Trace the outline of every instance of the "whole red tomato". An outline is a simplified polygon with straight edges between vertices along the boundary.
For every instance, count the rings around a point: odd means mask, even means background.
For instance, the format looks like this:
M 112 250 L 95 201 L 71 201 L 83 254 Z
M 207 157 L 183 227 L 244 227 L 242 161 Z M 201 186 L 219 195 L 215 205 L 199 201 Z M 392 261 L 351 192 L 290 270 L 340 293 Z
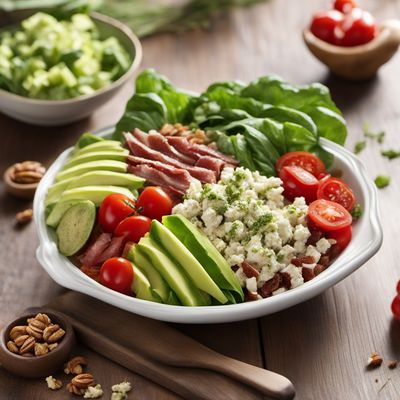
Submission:
M 129 294 L 131 290 L 131 285 L 134 278 L 133 266 L 132 266 L 131 262 L 121 257 L 116 257 L 108 259 L 104 262 L 100 270 L 100 283 L 109 288 L 124 294 Z
M 119 223 L 128 216 L 135 212 L 135 202 L 127 196 L 120 194 L 110 194 L 105 198 L 101 204 L 98 215 L 100 224 L 102 228 L 105 232 L 113 232 Z
M 334 2 L 334 9 L 335 9 L 343 13 L 350 13 L 353 8 L 357 7 L 357 3 L 355 1 L 351 0 L 337 0 L 335 1 Z
M 171 214 L 173 206 L 173 202 L 166 192 L 159 187 L 149 187 L 144 188 L 137 201 L 136 205 L 139 212 L 143 215 L 151 219 L 161 220 L 162 216 Z
M 310 30 L 315 36 L 324 41 L 333 44 L 337 44 L 337 38 L 335 34 L 336 28 L 341 24 L 344 19 L 344 15 L 340 12 L 336 10 L 330 10 L 325 12 L 320 12 L 314 15 L 310 28 Z
M 120 222 L 114 232 L 114 236 L 124 236 L 126 240 L 137 243 L 146 233 L 150 231 L 151 225 L 151 219 L 141 215 L 137 215 L 126 218 Z
M 378 31 L 376 23 L 374 18 L 369 12 L 362 10 L 358 8 L 354 8 L 346 16 L 340 27 L 343 32 L 343 36 L 340 41 L 340 45 L 348 47 L 361 45 L 369 42 L 373 40 L 376 36 Z

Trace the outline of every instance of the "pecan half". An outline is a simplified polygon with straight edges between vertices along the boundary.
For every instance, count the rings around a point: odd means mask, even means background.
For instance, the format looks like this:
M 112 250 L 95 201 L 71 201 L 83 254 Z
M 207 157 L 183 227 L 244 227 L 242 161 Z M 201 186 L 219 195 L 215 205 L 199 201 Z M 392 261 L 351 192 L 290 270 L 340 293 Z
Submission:
M 64 372 L 67 374 L 73 373 L 71 374 L 77 375 L 82 374 L 84 365 L 87 365 L 87 362 L 85 358 L 80 356 L 77 356 L 68 361 L 64 366 Z
M 8 341 L 6 345 L 8 350 L 13 353 L 19 354 L 19 350 L 15 343 L 12 341 Z
M 17 183 L 25 184 L 30 183 L 36 183 L 40 181 L 46 171 L 44 166 L 40 163 L 36 161 L 23 161 L 25 162 L 18 163 L 13 165 L 10 176 L 13 181 Z
M 26 328 L 27 335 L 28 333 L 31 337 L 32 336 L 38 340 L 42 340 L 43 336 L 43 330 L 38 328 L 34 326 L 28 325 L 27 330 Z
M 25 224 L 31 221 L 33 217 L 33 210 L 31 209 L 26 209 L 26 210 L 19 212 L 16 215 L 16 219 L 18 224 Z
M 20 348 L 19 351 L 21 355 L 25 353 L 29 353 L 30 352 L 34 349 L 35 345 L 36 342 L 34 337 L 31 336 L 27 338 Z
M 25 340 L 29 338 L 29 335 L 20 335 L 22 336 L 18 336 L 15 340 L 14 338 L 14 342 L 18 347 L 22 346 L 22 345 L 25 341 Z
M 59 340 L 64 336 L 65 332 L 58 324 L 54 324 L 49 326 L 44 329 L 43 334 L 43 340 L 49 343 L 53 343 L 58 341 Z
M 75 384 L 69 383 L 67 385 L 67 390 L 71 393 L 79 396 L 83 396 L 85 392 L 85 389 L 81 389 L 74 385 Z
M 374 368 L 378 367 L 382 364 L 383 360 L 383 358 L 377 353 L 375 352 L 374 351 L 368 359 L 367 364 L 368 369 L 369 368 Z
M 397 360 L 391 360 L 393 361 L 389 361 L 388 366 L 389 369 L 393 369 L 397 368 L 398 362 Z
M 48 344 L 48 348 L 50 352 L 54 350 L 58 345 L 58 343 L 50 343 L 52 344 Z
M 42 332 L 47 326 L 47 324 L 46 324 L 35 317 L 36 318 L 32 318 L 28 319 L 28 327 L 33 327 L 41 330 Z
M 14 340 L 19 336 L 24 335 L 26 334 L 26 330 L 27 326 L 23 325 L 25 326 L 15 326 L 11 329 L 10 334 L 9 333 L 11 339 Z
M 76 375 L 71 381 L 72 385 L 80 389 L 88 389 L 86 388 L 94 383 L 94 379 L 92 374 L 88 373 L 81 373 L 83 374 Z
M 46 314 L 42 313 L 38 313 L 35 317 L 35 319 L 43 323 L 46 326 L 43 329 L 49 325 L 51 324 L 51 320 L 49 316 Z

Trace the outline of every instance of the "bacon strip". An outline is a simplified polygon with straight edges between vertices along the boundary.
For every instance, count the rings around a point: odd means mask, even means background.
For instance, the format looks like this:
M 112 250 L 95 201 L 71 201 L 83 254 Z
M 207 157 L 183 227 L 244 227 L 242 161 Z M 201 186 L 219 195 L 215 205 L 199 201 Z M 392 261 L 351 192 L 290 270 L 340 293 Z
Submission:
M 89 246 L 83 254 L 77 257 L 81 264 L 89 267 L 97 265 L 98 263 L 97 261 L 99 257 L 108 246 L 111 242 L 111 237 L 112 237 L 110 233 L 101 233 Z

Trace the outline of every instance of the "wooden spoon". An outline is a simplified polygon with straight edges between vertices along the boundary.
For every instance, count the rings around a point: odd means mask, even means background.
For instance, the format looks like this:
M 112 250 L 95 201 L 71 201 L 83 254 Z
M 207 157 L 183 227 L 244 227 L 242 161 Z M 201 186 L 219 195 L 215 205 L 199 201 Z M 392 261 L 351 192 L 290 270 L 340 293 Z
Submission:
M 382 23 L 379 28 L 379 33 L 375 39 L 368 43 L 363 45 L 351 47 L 345 47 L 333 45 L 318 38 L 307 28 L 303 33 L 303 38 L 307 46 L 313 55 L 330 68 L 330 70 L 339 76 L 352 80 L 365 80 L 373 77 L 381 66 L 391 59 L 396 52 L 400 44 L 400 20 L 387 20 Z
M 100 355 L 104 351 L 106 356 L 112 359 L 112 354 L 124 354 L 125 367 L 129 361 L 134 365 L 138 355 L 157 362 L 174 367 L 192 367 L 215 371 L 252 387 L 261 393 L 275 399 L 289 400 L 294 398 L 295 392 L 293 384 L 285 377 L 276 373 L 224 356 L 214 351 L 167 325 L 162 323 L 131 314 L 130 318 L 137 319 L 135 325 L 133 346 L 137 355 L 126 348 L 106 337 L 106 331 L 100 334 L 101 330 L 97 330 L 68 315 L 63 314 L 80 335 L 84 336 L 86 344 L 96 343 L 95 349 Z M 118 358 L 113 361 L 118 362 Z

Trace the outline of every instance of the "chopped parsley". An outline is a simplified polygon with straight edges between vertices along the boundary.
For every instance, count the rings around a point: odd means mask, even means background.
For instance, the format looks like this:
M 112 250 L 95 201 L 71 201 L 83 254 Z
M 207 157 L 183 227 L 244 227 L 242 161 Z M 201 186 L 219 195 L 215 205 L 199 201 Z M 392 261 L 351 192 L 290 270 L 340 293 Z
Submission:
M 364 123 L 363 126 L 363 132 L 365 137 L 375 140 L 379 143 L 383 143 L 385 137 L 385 133 L 384 131 L 380 131 L 376 132 L 377 133 L 371 131 L 368 123 Z
M 366 141 L 364 139 L 363 141 L 359 141 L 355 143 L 354 149 L 354 153 L 357 154 L 358 154 L 365 149 L 366 145 Z
M 388 149 L 390 150 L 381 151 L 382 156 L 386 157 L 390 160 L 400 157 L 400 151 L 392 150 L 394 149 Z
M 375 179 L 375 183 L 378 188 L 381 189 L 387 187 L 390 183 L 390 177 L 388 176 L 382 175 L 378 175 Z
M 358 203 L 356 203 L 353 207 L 350 213 L 352 214 L 353 220 L 356 220 L 360 218 L 362 214 L 362 208 L 360 204 Z
M 251 227 L 251 231 L 254 233 L 258 233 L 260 230 L 260 229 L 264 227 L 271 222 L 272 222 L 273 218 L 273 215 L 270 213 L 268 213 L 263 215 L 256 220 Z

